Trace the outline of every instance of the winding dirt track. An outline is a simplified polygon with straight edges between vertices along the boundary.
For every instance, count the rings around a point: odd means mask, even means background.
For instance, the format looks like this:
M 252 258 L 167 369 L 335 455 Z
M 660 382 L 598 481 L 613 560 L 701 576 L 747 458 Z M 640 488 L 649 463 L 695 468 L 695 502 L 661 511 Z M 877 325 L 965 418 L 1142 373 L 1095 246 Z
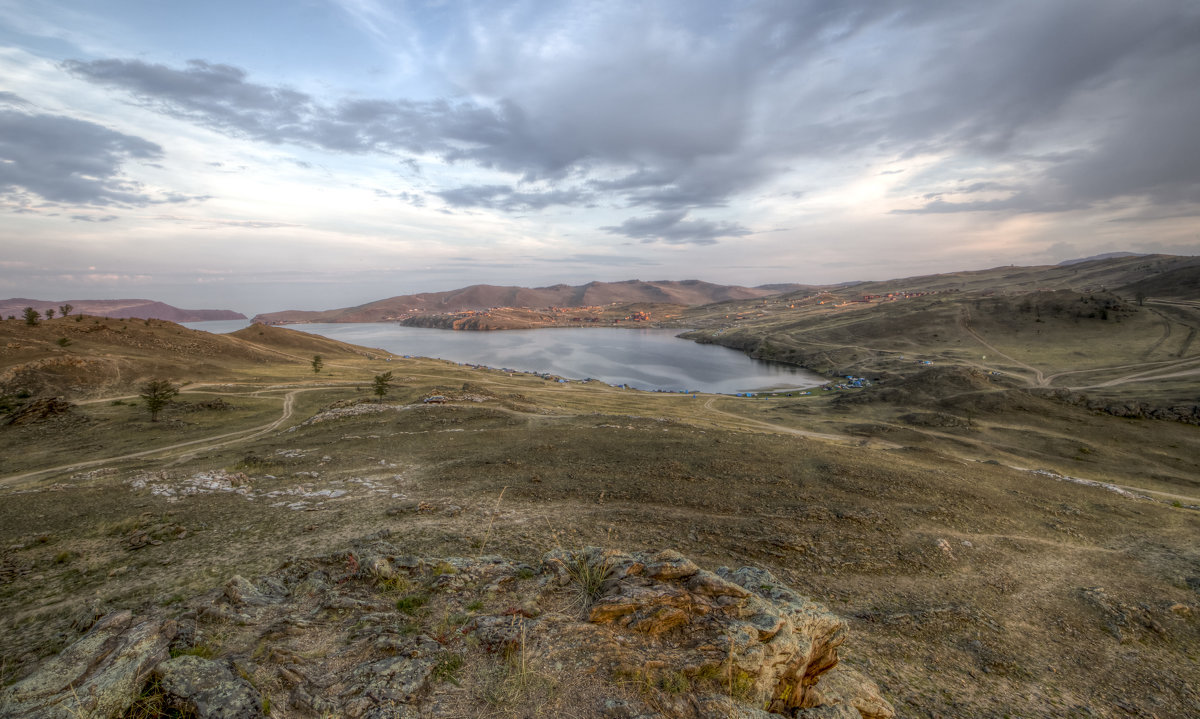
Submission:
M 283 395 L 282 411 L 279 418 L 267 424 L 205 438 L 183 442 L 127 454 L 61 465 L 4 477 L 0 477 L 0 486 L 2 486 L 41 475 L 57 472 L 71 472 L 119 461 L 168 453 L 185 448 L 195 448 L 184 456 L 193 456 L 200 451 L 209 450 L 235 443 L 254 439 L 277 429 L 288 421 L 294 414 L 294 402 L 296 395 L 302 392 L 327 389 L 330 385 L 323 385 L 318 387 L 296 388 Z M 104 400 L 91 401 L 111 401 L 112 397 Z
M 1078 374 L 1093 374 L 1123 370 L 1141 370 L 1092 384 L 1064 387 L 1067 389 L 1078 390 L 1107 387 L 1134 382 L 1148 381 L 1200 374 L 1200 367 L 1183 369 L 1189 365 L 1200 361 L 1200 357 L 1191 357 L 1174 360 L 1164 360 L 1106 367 L 1099 367 L 1059 372 L 1046 376 L 1042 370 L 1018 360 L 1003 352 L 987 341 L 969 325 L 970 316 L 965 307 L 958 320 L 959 327 L 981 345 L 997 355 L 1033 373 L 1034 377 L 1033 381 L 1028 381 L 1029 387 L 1051 387 L 1055 379 Z M 1153 346 L 1157 348 L 1170 333 L 1169 324 L 1164 336 Z
M 712 403 L 718 398 L 712 397 L 705 401 L 704 408 L 713 413 L 722 415 L 736 419 L 745 426 L 768 429 L 772 431 L 815 439 L 827 440 L 867 447 L 883 449 L 899 449 L 900 445 L 875 438 L 856 438 L 851 436 L 828 433 L 821 433 L 793 428 L 747 417 L 715 408 Z
M 1045 386 L 1049 383 L 1042 370 L 1020 361 L 1003 352 L 987 341 L 970 327 L 970 311 L 965 307 L 958 319 L 958 324 L 961 329 L 990 351 L 1006 359 L 1016 365 L 1026 369 L 1034 374 L 1035 380 L 1030 386 Z

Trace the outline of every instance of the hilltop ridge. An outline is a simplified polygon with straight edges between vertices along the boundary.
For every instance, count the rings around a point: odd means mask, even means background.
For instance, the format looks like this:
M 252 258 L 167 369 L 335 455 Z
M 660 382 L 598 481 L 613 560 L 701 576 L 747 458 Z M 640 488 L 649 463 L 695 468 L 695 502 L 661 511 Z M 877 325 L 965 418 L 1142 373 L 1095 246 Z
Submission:
M 321 311 L 290 310 L 256 315 L 252 321 L 272 324 L 299 322 L 368 322 L 406 319 L 416 315 L 502 308 L 584 307 L 616 304 L 653 303 L 692 306 L 728 300 L 749 299 L 805 289 L 806 285 L 775 285 L 756 288 L 715 284 L 698 280 L 668 281 L 627 280 L 619 282 L 595 282 L 574 286 L 564 284 L 535 288 L 478 284 L 454 290 L 397 296 L 357 306 Z
M 269 324 L 397 321 L 417 326 L 477 330 L 564 326 L 566 319 L 547 314 L 546 310 L 589 310 L 581 321 L 609 323 L 634 313 L 652 309 L 655 321 L 686 308 L 704 313 L 706 307 L 715 311 L 730 303 L 751 302 L 770 297 L 780 300 L 801 300 L 827 292 L 840 301 L 891 293 L 970 292 L 1003 293 L 1057 290 L 1109 291 L 1131 295 L 1152 294 L 1160 298 L 1190 298 L 1200 293 L 1200 257 L 1114 253 L 1052 265 L 1003 267 L 879 280 L 867 280 L 821 285 L 790 283 L 765 284 L 753 287 L 716 284 L 698 280 L 594 282 L 576 286 L 561 284 L 536 288 L 479 284 L 447 291 L 401 295 L 350 307 L 314 311 L 288 310 L 256 314 L 252 322 Z
M 383 350 L 374 351 L 302 332 L 256 325 L 225 336 L 186 328 L 170 321 L 117 319 L 74 315 L 42 321 L 36 326 L 10 320 L 0 322 L 0 395 L 49 396 L 59 395 L 71 399 L 83 399 L 114 392 L 131 391 L 147 379 L 162 378 L 192 381 L 230 375 L 231 368 L 261 367 L 279 363 L 307 365 L 314 354 L 322 354 L 326 359 L 387 356 Z
M 72 314 L 81 314 L 104 317 L 121 318 L 156 319 L 177 322 L 192 322 L 246 319 L 244 314 L 230 310 L 218 309 L 182 309 L 162 302 L 145 299 L 81 300 L 48 301 L 24 298 L 0 299 L 0 317 L 20 317 L 25 308 L 31 307 L 41 313 L 48 309 L 58 312 L 60 307 L 70 304 Z

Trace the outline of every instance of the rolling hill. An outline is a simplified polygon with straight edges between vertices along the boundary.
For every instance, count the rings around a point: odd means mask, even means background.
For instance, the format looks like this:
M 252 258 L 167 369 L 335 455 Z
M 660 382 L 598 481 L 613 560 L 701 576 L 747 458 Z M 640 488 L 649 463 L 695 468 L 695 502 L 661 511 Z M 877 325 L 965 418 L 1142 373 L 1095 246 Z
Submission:
M 82 314 L 102 317 L 152 319 L 165 320 L 173 322 L 191 322 L 245 319 L 245 315 L 231 310 L 194 309 L 182 309 L 161 302 L 143 299 L 89 300 L 73 300 L 51 301 L 22 298 L 0 299 L 0 317 L 20 317 L 25 308 L 31 307 L 41 313 L 52 308 L 57 314 L 61 306 L 70 305 L 72 314 Z
M 136 389 L 144 380 L 160 378 L 177 382 L 205 380 L 242 371 L 256 371 L 268 365 L 289 364 L 307 365 L 315 353 L 329 360 L 387 355 L 314 335 L 279 328 L 255 326 L 230 335 L 220 335 L 186 328 L 167 321 L 100 318 L 75 315 L 30 326 L 19 320 L 0 321 L 0 396 L 61 396 L 74 400 Z
M 369 322 L 407 318 L 413 315 L 481 310 L 500 307 L 531 308 L 600 306 L 614 304 L 653 303 L 692 306 L 724 301 L 751 299 L 807 289 L 805 285 L 776 285 L 754 288 L 713 284 L 697 280 L 673 281 L 652 281 L 630 280 L 619 282 L 591 282 L 577 287 L 563 284 L 539 288 L 508 286 L 476 285 L 449 291 L 397 296 L 357 306 L 323 311 L 302 311 L 290 310 L 256 315 L 253 321 L 271 324 L 301 322 Z

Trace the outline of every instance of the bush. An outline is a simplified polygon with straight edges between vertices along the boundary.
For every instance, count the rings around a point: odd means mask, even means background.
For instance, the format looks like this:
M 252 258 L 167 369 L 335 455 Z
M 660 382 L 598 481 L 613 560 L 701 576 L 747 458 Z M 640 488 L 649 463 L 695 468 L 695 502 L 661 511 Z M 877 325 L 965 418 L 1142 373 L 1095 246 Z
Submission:
M 396 600 L 396 606 L 397 610 L 410 615 L 414 614 L 428 602 L 428 597 L 423 594 L 411 594 Z

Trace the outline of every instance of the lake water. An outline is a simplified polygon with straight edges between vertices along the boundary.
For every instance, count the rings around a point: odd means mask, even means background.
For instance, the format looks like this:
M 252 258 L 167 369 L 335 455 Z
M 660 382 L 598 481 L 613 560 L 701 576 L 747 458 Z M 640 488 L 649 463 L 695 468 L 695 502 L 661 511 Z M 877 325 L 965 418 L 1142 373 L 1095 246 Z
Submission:
M 613 385 L 626 385 L 645 390 L 729 393 L 775 389 L 810 388 L 827 383 L 827 378 L 795 367 L 751 359 L 739 351 L 715 345 L 704 345 L 675 337 L 677 330 L 609 328 L 566 328 L 494 331 L 457 331 L 407 327 L 391 323 L 290 324 L 288 328 L 354 344 L 387 350 L 395 354 L 439 358 L 459 363 L 552 374 L 571 379 L 594 378 Z M 218 333 L 232 332 L 249 324 L 244 321 L 219 321 L 215 322 L 186 323 L 187 327 Z

